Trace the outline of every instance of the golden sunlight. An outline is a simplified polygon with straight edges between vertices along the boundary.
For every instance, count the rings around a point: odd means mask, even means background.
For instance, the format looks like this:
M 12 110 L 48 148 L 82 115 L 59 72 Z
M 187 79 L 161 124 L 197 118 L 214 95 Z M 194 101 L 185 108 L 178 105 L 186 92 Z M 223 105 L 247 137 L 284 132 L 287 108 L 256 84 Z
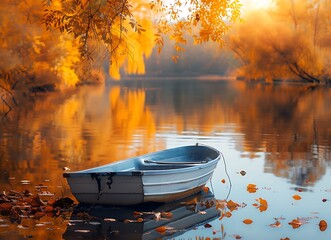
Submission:
M 274 4 L 274 1 L 272 0 L 241 0 L 242 5 L 243 3 L 243 8 L 246 10 L 259 9 L 263 9 L 272 8 Z

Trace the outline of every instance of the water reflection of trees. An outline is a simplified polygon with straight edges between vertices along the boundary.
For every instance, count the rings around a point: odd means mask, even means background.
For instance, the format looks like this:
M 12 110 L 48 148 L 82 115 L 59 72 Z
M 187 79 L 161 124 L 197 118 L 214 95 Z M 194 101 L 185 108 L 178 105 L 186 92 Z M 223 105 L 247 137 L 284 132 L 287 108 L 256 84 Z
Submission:
M 244 134 L 243 145 L 237 145 L 238 150 L 254 153 L 263 151 L 271 154 L 266 154 L 265 171 L 273 173 L 278 176 L 290 178 L 292 182 L 301 185 L 308 185 L 313 183 L 325 173 L 326 165 L 330 158 L 331 130 L 329 126 L 331 115 L 327 105 L 331 97 L 331 91 L 327 88 L 320 88 L 312 89 L 305 85 L 259 85 L 236 82 L 234 89 L 230 82 L 206 82 L 202 83 L 184 80 L 171 82 L 166 84 L 151 82 L 135 85 L 129 83 L 130 88 L 137 87 L 154 90 L 146 90 L 146 100 L 158 90 L 157 101 L 153 96 L 153 102 L 145 102 L 157 111 L 156 122 L 164 126 L 176 123 L 178 134 L 185 132 L 197 132 L 203 135 L 212 135 L 216 132 L 225 132 L 225 126 L 232 124 L 238 125 L 237 131 Z
M 195 134 L 202 136 L 214 136 L 230 131 L 234 138 L 241 136 L 235 142 L 237 150 L 252 156 L 260 152 L 272 153 L 266 154 L 265 171 L 281 177 L 286 177 L 298 185 L 307 185 L 312 184 L 325 174 L 326 166 L 330 161 L 331 130 L 329 126 L 331 115 L 327 105 L 331 97 L 331 91 L 327 88 L 317 88 L 312 92 L 305 86 L 275 85 L 252 85 L 242 82 L 220 81 L 210 81 L 204 82 L 189 80 L 170 80 L 164 81 L 155 80 L 151 81 L 124 81 L 106 90 L 103 86 L 82 88 L 71 97 L 61 101 L 54 95 L 50 95 L 42 101 L 37 101 L 33 104 L 22 106 L 22 110 L 12 114 L 0 129 L 0 166 L 2 173 L 12 176 L 24 177 L 34 182 L 42 182 L 46 179 L 55 179 L 62 182 L 62 168 L 68 166 L 75 170 L 157 150 L 165 147 L 165 142 L 155 134 L 169 133 L 169 129 L 176 131 L 178 135 Z

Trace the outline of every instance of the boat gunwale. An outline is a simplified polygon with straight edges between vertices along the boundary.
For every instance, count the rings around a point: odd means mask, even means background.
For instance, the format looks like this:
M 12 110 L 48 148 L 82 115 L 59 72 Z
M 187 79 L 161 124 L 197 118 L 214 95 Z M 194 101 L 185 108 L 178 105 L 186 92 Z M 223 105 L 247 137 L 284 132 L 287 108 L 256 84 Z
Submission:
M 208 167 L 212 165 L 216 165 L 220 158 L 218 156 L 218 158 L 211 160 L 208 162 L 204 164 L 198 164 L 186 167 L 180 168 L 163 169 L 155 170 L 157 169 L 146 170 L 124 171 L 109 172 L 105 171 L 101 172 L 73 172 L 63 173 L 63 177 L 67 178 L 72 177 L 80 177 L 91 176 L 91 174 L 97 175 L 100 176 L 109 176 L 110 174 L 113 176 L 138 176 L 163 175 L 177 173 L 184 173 L 189 171 L 193 171 L 197 169 L 203 169 Z
M 63 173 L 63 178 L 80 177 L 91 176 L 91 174 L 95 174 L 99 176 L 109 176 L 110 174 L 114 176 L 132 176 L 155 175 L 160 175 L 176 173 L 182 173 L 193 170 L 198 169 L 202 169 L 208 167 L 213 164 L 215 164 L 215 168 L 221 157 L 220 151 L 212 147 L 205 145 L 188 145 L 190 146 L 185 146 L 169 149 L 159 151 L 139 156 L 121 160 L 100 166 L 83 170 L 71 172 L 67 172 Z M 162 152 L 171 150 L 180 149 L 191 147 L 197 147 L 195 146 L 206 148 L 211 150 L 217 153 L 217 157 L 202 163 L 198 162 L 195 164 L 188 164 L 182 163 L 188 166 L 178 168 L 160 169 L 143 169 L 139 170 L 138 168 L 133 167 L 128 170 L 112 171 L 94 171 L 103 168 L 111 167 L 116 164 L 120 164 L 125 161 L 135 161 L 139 160 L 143 162 L 147 157 L 154 156 Z M 165 164 L 158 164 L 154 164 L 159 166 Z

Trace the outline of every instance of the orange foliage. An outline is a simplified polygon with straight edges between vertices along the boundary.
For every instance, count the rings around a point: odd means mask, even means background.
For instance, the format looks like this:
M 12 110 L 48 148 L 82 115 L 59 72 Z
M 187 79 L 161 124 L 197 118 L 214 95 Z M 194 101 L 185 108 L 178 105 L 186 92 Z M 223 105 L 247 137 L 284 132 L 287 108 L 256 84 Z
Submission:
M 331 6 L 325 1 L 321 0 L 312 5 L 310 0 L 301 1 L 297 0 L 290 1 L 284 0 L 277 0 L 273 9 L 247 11 L 244 17 L 244 22 L 236 25 L 234 33 L 230 37 L 231 47 L 243 64 L 242 68 L 238 69 L 238 74 L 252 80 L 258 80 L 271 81 L 274 79 L 299 79 L 318 83 L 331 77 L 330 66 L 330 60 L 331 42 L 324 39 L 329 38 L 329 14 Z

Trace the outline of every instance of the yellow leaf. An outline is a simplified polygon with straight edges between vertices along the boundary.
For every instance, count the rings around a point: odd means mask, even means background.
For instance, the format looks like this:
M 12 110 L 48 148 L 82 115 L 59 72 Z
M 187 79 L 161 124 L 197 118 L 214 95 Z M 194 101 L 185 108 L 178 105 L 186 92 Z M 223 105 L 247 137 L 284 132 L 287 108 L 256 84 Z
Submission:
M 250 219 L 247 219 L 243 220 L 243 223 L 248 224 L 252 224 L 253 222 L 254 221 Z
M 300 200 L 302 198 L 298 195 L 294 195 L 291 197 L 295 200 Z

